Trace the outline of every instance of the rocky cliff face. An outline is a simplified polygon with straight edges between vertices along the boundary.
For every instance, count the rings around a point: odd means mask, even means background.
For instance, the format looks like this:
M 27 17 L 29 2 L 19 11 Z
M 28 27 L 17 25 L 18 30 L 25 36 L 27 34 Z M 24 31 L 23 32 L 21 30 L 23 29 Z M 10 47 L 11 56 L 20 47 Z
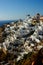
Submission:
M 2 37 L 3 30 L 2 26 L 1 28 L 0 26 L 0 44 L 3 40 L 3 35 Z

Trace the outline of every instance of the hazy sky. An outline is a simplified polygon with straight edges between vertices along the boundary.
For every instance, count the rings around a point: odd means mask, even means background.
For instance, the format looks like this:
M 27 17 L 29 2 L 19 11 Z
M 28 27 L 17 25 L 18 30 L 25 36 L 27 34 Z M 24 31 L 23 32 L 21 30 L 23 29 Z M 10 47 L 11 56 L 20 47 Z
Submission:
M 28 14 L 33 15 L 37 13 L 38 12 L 41 14 L 43 14 L 43 0 L 0 0 L 0 20 L 4 20 L 13 19 L 26 18 L 24 17 Z

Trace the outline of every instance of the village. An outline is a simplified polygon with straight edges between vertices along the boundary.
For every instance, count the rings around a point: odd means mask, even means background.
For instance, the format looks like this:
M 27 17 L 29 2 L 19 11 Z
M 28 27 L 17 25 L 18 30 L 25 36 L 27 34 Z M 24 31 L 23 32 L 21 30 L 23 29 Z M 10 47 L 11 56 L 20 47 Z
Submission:
M 6 55 L 7 52 L 15 56 L 13 60 L 15 61 L 16 58 L 16 61 L 20 61 L 18 60 L 23 59 L 24 54 L 28 54 L 30 52 L 34 52 L 35 53 L 43 47 L 43 16 L 42 16 L 38 13 L 33 17 L 29 16 L 31 15 L 27 15 L 27 17 L 23 20 L 19 19 L 18 22 L 12 22 L 9 24 L 4 24 L 3 27 L 4 28 L 2 32 L 0 34 L 0 38 L 1 40 L 2 37 L 2 41 L 0 40 L 0 50 L 2 50 L 5 55 Z M 4 63 L 2 62 L 0 62 L 0 63 Z M 8 65 L 7 63 L 6 65 Z

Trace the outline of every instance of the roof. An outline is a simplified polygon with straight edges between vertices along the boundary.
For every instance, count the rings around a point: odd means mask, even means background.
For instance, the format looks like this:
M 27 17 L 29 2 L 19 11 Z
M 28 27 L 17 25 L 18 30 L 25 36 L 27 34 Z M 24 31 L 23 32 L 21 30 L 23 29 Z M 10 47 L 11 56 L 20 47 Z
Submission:
M 40 19 L 43 20 L 43 16 L 41 16 Z

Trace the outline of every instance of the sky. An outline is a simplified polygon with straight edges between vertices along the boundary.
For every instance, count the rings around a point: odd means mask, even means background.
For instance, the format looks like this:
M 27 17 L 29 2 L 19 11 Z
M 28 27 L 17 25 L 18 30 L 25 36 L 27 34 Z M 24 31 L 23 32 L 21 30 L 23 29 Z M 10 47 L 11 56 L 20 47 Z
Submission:
M 0 0 L 0 20 L 12 20 L 21 19 L 19 18 L 23 19 L 27 16 L 25 15 L 31 14 L 29 15 L 33 16 L 37 13 L 41 13 L 39 14 L 43 15 L 43 0 Z

